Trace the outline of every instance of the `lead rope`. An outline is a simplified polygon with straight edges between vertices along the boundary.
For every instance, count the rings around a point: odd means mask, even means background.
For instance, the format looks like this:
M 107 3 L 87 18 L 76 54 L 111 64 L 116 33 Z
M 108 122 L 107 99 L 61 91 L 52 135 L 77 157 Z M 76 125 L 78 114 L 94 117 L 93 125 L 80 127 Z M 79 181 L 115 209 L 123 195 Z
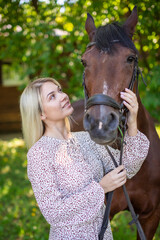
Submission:
M 129 223 L 130 225 L 134 223 L 137 227 L 137 230 L 139 234 L 141 240 L 146 240 L 146 238 L 140 223 L 138 219 L 138 216 L 135 212 L 126 189 L 126 187 L 124 184 L 122 187 L 128 206 L 129 209 L 131 213 L 132 219 L 133 220 Z M 105 212 L 101 229 L 99 236 L 99 240 L 103 240 L 104 234 L 106 230 L 108 225 L 109 217 L 113 195 L 113 191 L 110 192 L 106 194 L 107 204 Z M 120 165 L 122 164 L 123 148 L 125 141 L 124 143 L 124 138 L 126 130 L 127 117 L 122 121 L 122 133 L 120 129 L 121 135 L 121 141 L 120 158 Z M 114 157 L 109 149 L 107 145 L 105 146 L 116 168 L 118 165 Z

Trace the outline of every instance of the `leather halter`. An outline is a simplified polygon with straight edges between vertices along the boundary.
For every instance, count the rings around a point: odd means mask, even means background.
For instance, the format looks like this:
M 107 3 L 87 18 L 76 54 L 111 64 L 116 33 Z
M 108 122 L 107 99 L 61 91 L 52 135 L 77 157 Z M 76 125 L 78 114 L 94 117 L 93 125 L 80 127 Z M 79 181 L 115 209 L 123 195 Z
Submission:
M 85 98 L 85 112 L 91 107 L 95 105 L 105 105 L 110 106 L 120 111 L 120 121 L 122 136 L 121 143 L 120 156 L 120 160 L 119 162 L 121 166 L 122 162 L 123 148 L 124 142 L 124 137 L 126 130 L 127 119 L 125 115 L 128 111 L 128 110 L 124 105 L 123 103 L 119 104 L 112 98 L 111 97 L 104 94 L 97 94 L 89 98 L 87 92 L 87 90 L 85 84 L 85 71 L 83 74 L 83 83 Z M 146 238 L 140 223 L 136 214 L 133 207 L 126 189 L 125 185 L 122 186 L 125 197 L 127 201 L 128 207 L 131 213 L 132 219 L 133 219 L 130 224 L 135 223 L 141 240 L 146 240 Z M 107 202 L 106 210 L 105 211 L 102 225 L 101 230 L 99 234 L 99 240 L 103 240 L 104 234 L 107 228 L 108 224 L 111 205 L 111 203 L 113 196 L 113 191 L 106 194 Z M 130 83 L 128 87 L 132 91 L 135 83 L 136 83 L 136 96 L 138 92 L 138 77 L 140 72 L 143 82 L 146 84 L 142 75 L 142 73 L 138 66 L 138 59 L 137 54 L 134 63 L 134 68 L 132 76 Z M 107 146 L 105 146 L 107 150 L 109 155 L 114 163 L 115 167 L 119 167 L 114 157 Z M 96 44 L 96 42 L 92 42 L 87 45 L 87 48 L 92 46 Z M 111 42 L 115 43 L 120 41 L 119 40 L 114 40 Z

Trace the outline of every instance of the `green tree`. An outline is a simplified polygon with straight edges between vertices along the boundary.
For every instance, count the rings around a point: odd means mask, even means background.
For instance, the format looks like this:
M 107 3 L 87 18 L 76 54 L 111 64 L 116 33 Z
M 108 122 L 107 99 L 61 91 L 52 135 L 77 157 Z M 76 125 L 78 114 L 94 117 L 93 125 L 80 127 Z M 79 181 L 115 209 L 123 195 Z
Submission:
M 134 0 L 129 1 L 127 0 L 107 0 L 96 1 L 86 0 L 66 0 L 62 5 L 58 4 L 56 0 L 42 1 L 34 0 L 30 1 L 8 0 L 4 1 L 0 0 L 0 51 L 0 60 L 3 61 L 7 59 L 11 60 L 15 70 L 20 64 L 25 68 L 21 77 L 23 80 L 27 75 L 31 80 L 39 76 L 51 76 L 59 80 L 67 92 L 73 100 L 83 97 L 82 82 L 82 78 L 83 68 L 80 61 L 82 53 L 83 53 L 89 40 L 84 28 L 87 11 L 93 16 L 97 27 L 108 22 L 119 21 L 124 22 L 127 16 L 128 17 L 135 4 L 138 8 L 139 20 L 134 38 L 135 44 L 140 53 L 139 64 L 143 71 L 143 74 L 148 84 L 147 89 L 141 82 L 140 89 L 143 102 L 154 118 L 160 121 L 160 102 L 158 96 L 160 89 L 160 69 L 159 65 L 160 59 L 160 37 L 159 32 L 160 20 L 159 16 L 160 8 L 160 2 L 152 0 L 144 0 L 140 1 Z

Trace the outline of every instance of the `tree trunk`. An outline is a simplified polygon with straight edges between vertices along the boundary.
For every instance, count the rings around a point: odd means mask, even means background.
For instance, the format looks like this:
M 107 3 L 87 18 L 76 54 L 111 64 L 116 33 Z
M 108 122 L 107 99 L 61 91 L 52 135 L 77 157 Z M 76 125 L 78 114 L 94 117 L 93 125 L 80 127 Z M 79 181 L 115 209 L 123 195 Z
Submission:
M 32 0 L 32 4 L 34 7 L 37 13 L 38 13 L 38 0 Z

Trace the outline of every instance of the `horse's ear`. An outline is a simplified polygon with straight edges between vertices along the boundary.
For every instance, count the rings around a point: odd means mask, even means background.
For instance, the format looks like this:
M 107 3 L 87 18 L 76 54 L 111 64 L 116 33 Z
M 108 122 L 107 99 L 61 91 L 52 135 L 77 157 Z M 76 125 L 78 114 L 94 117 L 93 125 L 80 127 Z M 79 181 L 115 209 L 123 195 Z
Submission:
M 133 9 L 131 14 L 126 21 L 123 26 L 123 27 L 130 38 L 132 39 L 133 35 L 134 34 L 136 25 L 138 21 L 138 19 L 137 6 L 135 6 L 134 9 Z
M 88 13 L 87 12 L 87 17 L 85 25 L 85 28 L 88 34 L 90 42 L 91 41 L 95 40 L 94 39 L 95 34 L 96 30 L 96 27 L 95 26 L 93 17 Z

